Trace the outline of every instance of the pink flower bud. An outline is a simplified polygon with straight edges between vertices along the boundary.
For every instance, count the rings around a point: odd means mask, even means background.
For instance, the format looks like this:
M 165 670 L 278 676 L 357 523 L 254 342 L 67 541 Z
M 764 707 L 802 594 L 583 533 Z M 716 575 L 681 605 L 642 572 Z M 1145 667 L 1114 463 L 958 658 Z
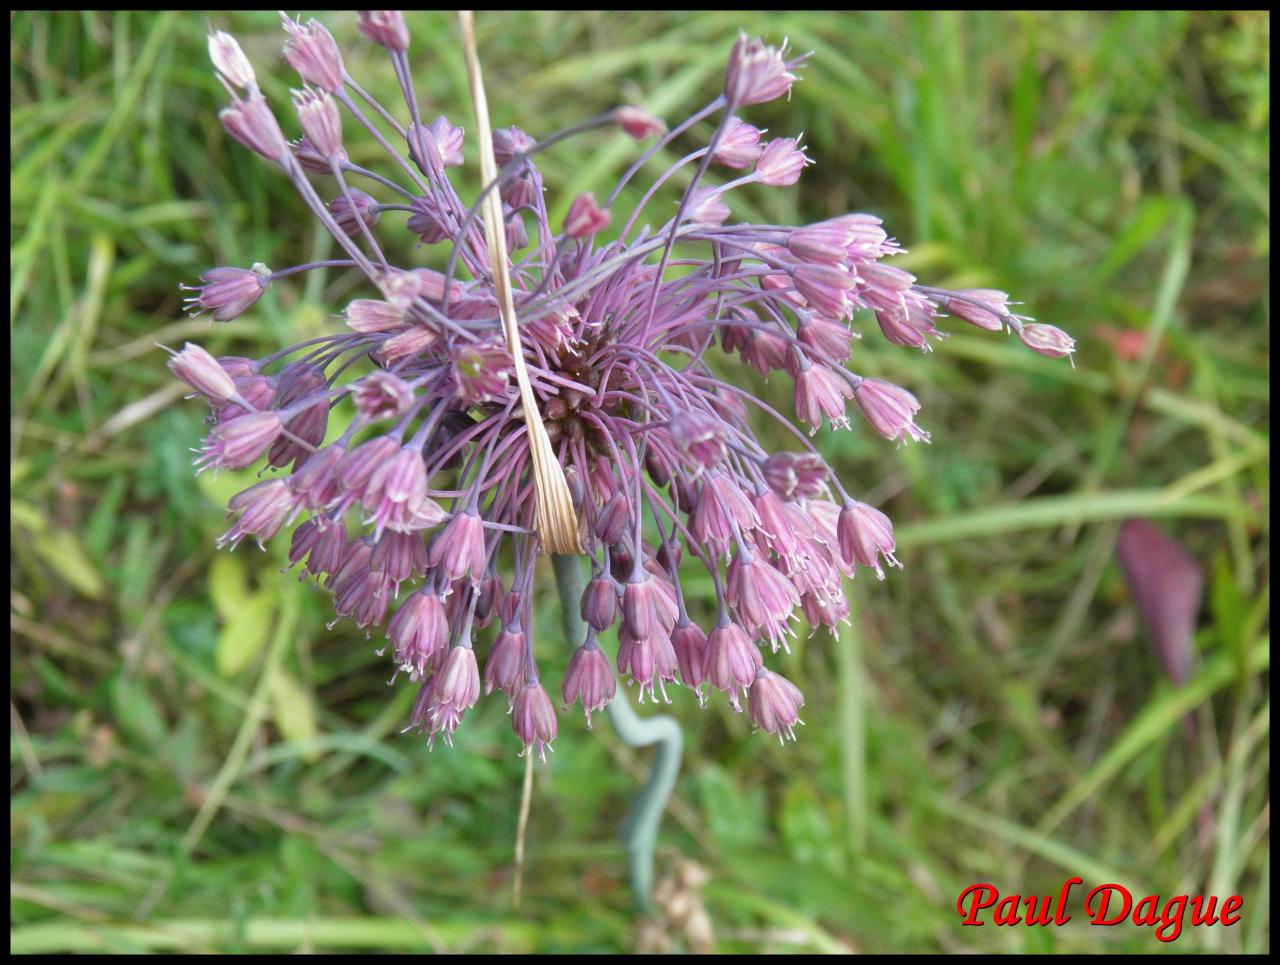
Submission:
M 730 217 L 731 211 L 722 198 L 723 192 L 718 188 L 710 186 L 702 186 L 695 189 L 686 208 L 686 216 L 690 222 L 713 226 L 720 226 Z
M 1037 323 L 1026 323 L 1019 332 L 1019 339 L 1034 351 L 1047 357 L 1057 358 L 1070 356 L 1075 350 L 1075 340 L 1060 329 L 1052 325 Z
M 453 354 L 453 371 L 459 397 L 470 403 L 504 399 L 509 389 L 508 380 L 513 370 L 511 356 L 501 341 L 495 338 L 482 341 L 458 345 Z
M 232 497 L 228 504 L 228 511 L 242 514 L 237 521 L 218 541 L 218 547 L 230 546 L 234 547 L 247 535 L 255 535 L 259 546 L 276 534 L 287 519 L 296 510 L 298 502 L 285 479 L 275 478 L 258 483 Z
M 489 694 L 496 688 L 513 700 L 525 683 L 527 656 L 527 636 L 517 624 L 504 627 L 495 639 L 485 663 L 484 682 L 484 694 Z
M 446 226 L 444 213 L 439 201 L 431 195 L 425 195 L 414 198 L 410 203 L 412 211 L 407 221 L 408 230 L 419 236 L 423 244 L 435 244 L 449 238 L 449 230 Z
M 387 577 L 397 590 L 403 581 L 426 575 L 426 546 L 421 533 L 389 529 L 378 536 L 370 560 L 370 569 Z
M 1001 331 L 1004 326 L 1004 320 L 1008 315 L 1008 295 L 1002 291 L 987 289 L 968 289 L 945 293 L 947 297 L 943 300 L 943 308 L 952 314 L 978 327 L 991 331 Z
M 428 552 L 428 566 L 433 569 L 439 567 L 444 575 L 452 582 L 467 577 L 475 584 L 483 577 L 486 564 L 485 542 L 483 524 L 478 514 L 468 511 L 457 513 L 445 528 L 433 539 Z
M 881 556 L 890 565 L 900 566 L 894 555 L 895 543 L 891 521 L 884 513 L 864 503 L 852 501 L 845 504 L 838 514 L 836 534 L 841 559 L 850 567 L 855 563 L 875 570 L 879 579 L 884 579 L 883 569 L 879 561 Z
M 798 418 L 810 426 L 812 435 L 821 427 L 823 416 L 827 418 L 833 427 L 847 428 L 849 424 L 845 411 L 845 400 L 854 397 L 854 391 L 847 378 L 823 365 L 809 364 L 797 372 L 795 379 L 795 405 Z
M 288 34 L 284 47 L 284 57 L 306 82 L 332 94 L 343 87 L 344 70 L 340 53 L 332 35 L 321 23 L 313 19 L 302 25 L 285 16 L 284 26 Z
M 834 265 L 845 265 L 849 259 L 847 250 L 852 238 L 852 233 L 838 218 L 792 230 L 788 238 L 787 246 L 790 252 L 803 261 L 828 263 Z
M 452 648 L 434 679 L 436 683 L 433 702 L 435 710 L 451 710 L 459 714 L 474 705 L 480 694 L 480 681 L 476 657 L 471 647 L 458 645 Z
M 851 346 L 853 334 L 846 324 L 817 316 L 802 316 L 798 322 L 797 335 L 800 345 L 826 356 L 836 363 L 840 363 L 849 359 L 852 353 Z
M 283 428 L 279 415 L 274 410 L 250 413 L 229 421 L 220 422 L 211 432 L 201 456 L 197 461 L 202 470 L 211 466 L 228 469 L 239 469 L 248 467 L 260 458 L 279 436 Z
M 665 133 L 667 129 L 666 125 L 660 120 L 642 109 L 634 106 L 622 106 L 615 111 L 615 118 L 619 126 L 630 136 L 639 141 L 651 136 L 659 136 Z
M 768 47 L 761 41 L 742 34 L 736 42 L 731 52 L 726 72 L 724 94 L 731 107 L 763 103 L 787 94 L 796 78 L 787 68 L 784 56 L 785 48 Z
M 388 626 L 387 635 L 395 646 L 395 664 L 415 680 L 425 677 L 433 659 L 446 646 L 449 630 L 440 598 L 425 588 L 412 594 L 399 609 Z
M 375 43 L 391 51 L 404 52 L 409 48 L 410 35 L 403 14 L 399 11 L 359 11 L 357 26 L 361 33 Z
M 385 301 L 369 299 L 358 299 L 351 302 L 344 311 L 344 317 L 349 327 L 360 334 L 367 334 L 397 330 L 405 325 L 403 310 Z
M 780 138 L 769 142 L 765 146 L 756 164 L 755 171 L 761 183 L 772 186 L 789 186 L 797 182 L 804 167 L 812 163 L 803 152 L 798 140 L 790 138 Z
M 672 630 L 671 643 L 676 655 L 679 672 L 684 685 L 697 691 L 707 679 L 704 668 L 707 644 L 707 636 L 698 626 L 684 619 Z M 703 699 L 699 691 L 699 700 Z
M 850 314 L 849 291 L 854 287 L 854 278 L 844 269 L 833 264 L 802 263 L 794 270 L 793 279 L 796 288 L 814 310 L 823 317 L 838 320 Z
M 373 477 L 378 468 L 394 457 L 399 448 L 395 440 L 388 436 L 376 436 L 358 445 L 345 456 L 335 470 L 337 478 L 345 491 L 354 495 L 357 499 L 362 498 L 365 488 Z
M 295 109 L 310 146 L 316 154 L 329 161 L 343 162 L 348 157 L 342 146 L 342 132 L 340 116 L 337 105 L 328 93 L 309 89 L 292 92 Z
M 201 347 L 192 343 L 186 343 L 182 351 L 173 355 L 167 364 L 175 376 L 214 403 L 228 402 L 237 391 L 231 376 L 217 360 Z
M 288 145 L 270 108 L 261 94 L 256 88 L 250 91 L 247 99 L 237 97 L 219 113 L 219 118 L 226 130 L 239 142 L 268 160 L 281 163 L 289 153 Z
M 740 710 L 739 691 L 746 691 L 763 665 L 760 653 L 742 628 L 722 617 L 720 622 L 707 637 L 702 676 L 715 688 L 728 693 L 731 704 L 735 710 Z
M 304 505 L 309 509 L 318 510 L 326 507 L 341 496 L 341 488 L 337 475 L 338 468 L 347 453 L 341 446 L 333 445 L 321 449 L 301 461 L 290 478 L 291 485 Z
M 759 159 L 763 150 L 760 141 L 763 131 L 735 116 L 729 119 L 712 156 L 712 161 L 733 169 L 744 169 Z
M 213 268 L 202 274 L 201 281 L 205 283 L 200 286 L 183 286 L 185 290 L 200 292 L 186 299 L 188 308 L 195 315 L 202 311 L 210 312 L 214 321 L 227 321 L 240 316 L 256 303 L 271 282 L 272 271 L 259 262 L 251 269 L 229 268 Z
M 244 89 L 258 86 L 252 67 L 235 38 L 227 32 L 215 31 L 208 35 L 208 50 L 210 58 L 217 72 L 230 84 L 238 88 Z
M 723 420 L 704 411 L 690 409 L 676 414 L 672 419 L 669 428 L 672 441 L 678 452 L 685 456 L 695 473 L 699 473 L 722 462 L 726 455 L 725 441 L 729 431 Z
M 618 606 L 618 595 L 616 586 L 609 576 L 602 574 L 592 579 L 584 592 L 581 602 L 581 614 L 585 622 L 596 631 L 603 632 L 609 628 L 616 619 Z
M 523 155 L 533 150 L 536 144 L 532 137 L 518 127 L 514 126 L 493 131 L 493 148 L 496 161 L 501 167 L 514 160 L 517 155 Z
M 380 216 L 377 200 L 366 193 L 356 189 L 349 189 L 349 194 L 340 195 L 328 204 L 328 209 L 338 225 L 349 236 L 359 236 L 362 232 L 361 223 L 370 228 L 377 224 Z
M 597 233 L 607 227 L 610 222 L 610 214 L 598 206 L 593 196 L 589 193 L 584 193 L 577 196 L 569 207 L 565 222 L 565 232 L 570 238 L 581 239 Z
M 445 116 L 439 116 L 429 125 L 412 125 L 408 138 L 411 158 L 424 173 L 430 174 L 434 169 L 461 166 L 463 161 L 464 130 L 451 124 Z M 427 163 L 429 156 L 435 163 Z
M 567 706 L 580 701 L 586 714 L 588 729 L 591 725 L 591 714 L 602 709 L 616 694 L 616 680 L 607 658 L 597 645 L 593 634 L 589 633 L 585 643 L 574 652 L 563 679 L 562 688 L 563 703 Z
M 557 735 L 558 726 L 552 702 L 539 681 L 531 680 L 517 693 L 512 710 L 512 722 L 513 730 L 524 746 L 524 754 L 535 748 L 539 758 L 545 764 L 545 751 Z
M 366 419 L 377 420 L 398 417 L 407 412 L 413 403 L 415 397 L 413 389 L 404 380 L 389 372 L 378 371 L 359 379 L 352 392 L 356 408 Z
M 928 442 L 929 434 L 914 424 L 914 415 L 920 408 L 919 402 L 910 392 L 894 384 L 875 379 L 861 379 L 854 391 L 854 396 L 867 419 L 880 434 L 892 441 L 901 440 L 905 437 Z
M 799 722 L 798 711 L 804 704 L 803 696 L 797 688 L 783 677 L 765 669 L 761 669 L 750 687 L 748 712 L 752 725 L 778 737 L 781 744 L 785 739 L 795 740 L 794 727 Z
M 767 484 L 778 497 L 786 501 L 798 498 L 811 498 L 819 493 L 829 474 L 827 466 L 816 453 L 800 453 L 780 452 L 772 455 L 764 461 L 761 468 Z

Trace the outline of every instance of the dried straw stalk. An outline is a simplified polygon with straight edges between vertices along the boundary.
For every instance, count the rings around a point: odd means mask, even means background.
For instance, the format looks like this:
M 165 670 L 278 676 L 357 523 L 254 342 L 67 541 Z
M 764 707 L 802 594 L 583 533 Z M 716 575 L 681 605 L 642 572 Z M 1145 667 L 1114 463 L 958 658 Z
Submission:
M 499 190 L 493 189 L 484 197 L 481 212 L 507 348 L 512 357 L 528 435 L 535 485 L 535 518 L 542 551 L 557 554 L 576 554 L 582 552 L 577 518 L 563 470 L 558 461 L 545 428 L 525 365 L 508 268 L 508 257 Z M 494 155 L 490 120 L 475 39 L 472 11 L 458 11 L 474 109 L 482 184 L 489 185 L 497 179 L 498 169 Z

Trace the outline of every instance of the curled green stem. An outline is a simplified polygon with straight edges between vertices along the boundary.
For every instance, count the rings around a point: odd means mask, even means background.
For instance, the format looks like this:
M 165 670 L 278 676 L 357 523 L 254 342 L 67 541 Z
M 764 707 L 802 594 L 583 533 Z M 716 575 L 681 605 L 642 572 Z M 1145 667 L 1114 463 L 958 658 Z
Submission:
M 658 744 L 649 778 L 634 797 L 619 835 L 627 856 L 630 885 L 640 911 L 651 912 L 655 849 L 659 824 L 679 771 L 682 752 L 682 732 L 678 721 L 667 715 L 645 718 L 640 717 L 619 688 L 619 693 L 604 708 L 620 738 L 631 748 Z M 563 625 L 567 640 L 579 647 L 586 637 L 586 628 L 578 612 L 583 585 L 580 556 L 553 555 L 553 562 L 561 603 Z

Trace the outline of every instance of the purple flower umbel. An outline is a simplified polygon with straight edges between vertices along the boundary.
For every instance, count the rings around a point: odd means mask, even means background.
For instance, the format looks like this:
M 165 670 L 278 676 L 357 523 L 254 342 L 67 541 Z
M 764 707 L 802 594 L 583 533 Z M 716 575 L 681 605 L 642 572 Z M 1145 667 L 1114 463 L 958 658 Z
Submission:
M 644 694 L 667 700 L 667 683 L 718 689 L 760 729 L 791 738 L 803 698 L 793 685 L 764 667 L 762 651 L 785 646 L 797 619 L 831 628 L 849 614 L 841 583 L 857 569 L 896 564 L 892 526 L 881 512 L 851 497 L 796 424 L 720 372 L 719 352 L 792 383 L 795 419 L 813 432 L 861 418 L 890 441 L 927 440 L 910 391 L 851 371 L 854 312 L 868 310 L 889 342 L 929 350 L 941 310 L 984 330 L 1008 329 L 1042 355 L 1069 355 L 1074 345 L 1064 332 L 1011 313 L 1002 291 L 931 289 L 888 261 L 902 250 L 872 214 L 848 214 L 802 227 L 735 222 L 732 198 L 743 190 L 791 186 L 812 162 L 797 138 L 768 139 L 738 112 L 788 95 L 804 58 L 742 36 L 732 47 L 721 93 L 671 129 L 638 107 L 624 106 L 540 141 L 516 127 L 494 133 L 497 183 L 525 370 L 539 412 L 529 413 L 518 389 L 524 377 L 504 335 L 482 220 L 452 187 L 446 169 L 462 164 L 464 131 L 443 117 L 425 122 L 412 89 L 409 27 L 396 11 L 362 13 L 360 32 L 387 51 L 405 99 L 399 116 L 373 100 L 348 74 L 333 36 L 319 23 L 286 21 L 285 58 L 305 82 L 292 98 L 301 137 L 289 143 L 238 44 L 224 32 L 210 37 L 210 54 L 232 101 L 220 116 L 230 135 L 282 170 L 342 252 L 336 259 L 285 268 L 211 269 L 193 289 L 189 305 L 221 322 L 249 311 L 273 281 L 318 268 L 352 269 L 365 276 L 367 290 L 343 309 L 345 328 L 258 360 L 212 357 L 190 345 L 171 362 L 175 374 L 210 402 L 213 428 L 197 462 L 203 467 L 243 468 L 262 458 L 282 473 L 234 497 L 228 543 L 292 529 L 290 560 L 333 594 L 336 613 L 363 628 L 385 625 L 397 669 L 420 684 L 412 722 L 446 743 L 482 689 L 506 695 L 520 744 L 542 755 L 558 728 L 534 655 L 531 582 L 540 545 L 528 424 L 539 414 L 566 479 L 592 576 L 581 605 L 590 629 L 559 691 L 590 714 L 615 696 L 614 672 L 595 638 L 618 624 L 617 668 Z M 651 143 L 606 196 L 575 192 L 564 223 L 550 220 L 536 154 L 567 136 L 609 125 Z M 621 191 L 668 145 L 680 156 L 631 211 L 616 210 Z M 681 576 L 699 566 L 708 573 L 716 606 L 703 631 L 689 616 Z M 378 173 L 351 162 L 344 138 L 362 128 L 388 153 L 389 165 Z M 406 240 L 447 250 L 444 272 L 392 262 Z M 778 421 L 795 441 L 795 451 L 770 452 L 755 435 L 756 420 Z M 355 414 L 344 432 L 331 439 L 328 413 L 349 399 Z M 475 656 L 476 630 L 496 621 L 496 638 L 483 665 Z

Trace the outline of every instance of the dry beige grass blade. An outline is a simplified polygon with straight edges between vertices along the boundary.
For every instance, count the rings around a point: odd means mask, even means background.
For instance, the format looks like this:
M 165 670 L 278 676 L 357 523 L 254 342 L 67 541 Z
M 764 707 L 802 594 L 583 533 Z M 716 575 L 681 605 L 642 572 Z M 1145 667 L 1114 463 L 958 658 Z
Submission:
M 566 480 L 545 429 L 525 365 L 508 269 L 508 257 L 499 190 L 488 192 L 481 207 L 483 224 L 507 347 L 512 357 L 526 423 L 535 482 L 535 517 L 542 550 L 562 554 L 582 553 L 577 520 Z M 491 128 L 475 38 L 472 11 L 458 11 L 475 115 L 482 184 L 488 185 L 497 178 L 498 170 L 493 149 Z

